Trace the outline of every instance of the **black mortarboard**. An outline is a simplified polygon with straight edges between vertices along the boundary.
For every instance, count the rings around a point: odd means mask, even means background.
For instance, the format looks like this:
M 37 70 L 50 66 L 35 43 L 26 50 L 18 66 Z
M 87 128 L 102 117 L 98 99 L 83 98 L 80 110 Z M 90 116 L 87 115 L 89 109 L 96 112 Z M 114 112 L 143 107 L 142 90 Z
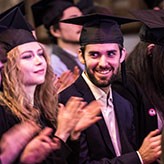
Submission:
M 153 9 L 154 7 L 159 6 L 159 4 L 164 0 L 144 0 L 144 1 L 147 5 L 149 9 Z
M 0 15 L 0 19 L 7 15 L 8 14 L 13 10 L 17 8 L 19 8 L 22 14 L 25 15 L 25 8 L 24 1 L 21 1 L 21 2 L 12 7 L 8 9 L 2 13 Z M 32 32 L 33 29 L 34 31 L 34 29 L 30 23 L 28 21 L 27 23 Z
M 60 21 L 59 20 L 59 19 L 62 15 L 64 10 L 72 6 L 74 6 L 73 1 L 69 0 L 42 0 L 32 5 L 32 9 L 35 25 L 37 27 L 43 24 L 48 30 L 50 26 Z
M 94 8 L 94 4 L 93 0 L 79 0 L 76 5 L 77 5 L 79 9 L 84 13 L 82 14 L 87 14 L 91 12 L 92 12 L 93 8 Z
M 19 8 L 15 8 L 8 13 L 2 18 L 0 20 L 0 48 L 6 49 L 5 50 L 6 52 L 10 51 L 10 50 L 19 45 L 30 42 L 36 41 L 36 40 L 32 34 L 31 29 L 30 29 L 28 24 L 24 18 L 24 17 L 21 12 Z
M 87 45 L 87 44 L 106 43 L 117 43 L 123 46 L 123 36 L 120 27 L 121 23 L 122 24 L 128 23 L 136 21 L 135 19 L 126 18 L 124 17 L 120 17 L 112 15 L 107 15 L 95 13 L 96 14 L 91 14 L 74 18 L 63 20 L 61 22 L 74 24 L 83 25 L 83 27 L 80 38 L 80 42 L 81 46 Z
M 14 9 L 18 7 L 21 11 L 24 16 L 25 14 L 25 10 L 24 1 L 21 2 L 10 8 L 5 11 L 4 12 L 0 14 L 0 19 L 9 13 Z
M 164 10 L 138 10 L 136 11 L 131 11 L 132 15 L 133 15 L 139 20 L 143 23 L 143 25 L 140 30 L 139 34 L 140 40 L 147 42 L 153 43 L 155 44 L 164 45 Z

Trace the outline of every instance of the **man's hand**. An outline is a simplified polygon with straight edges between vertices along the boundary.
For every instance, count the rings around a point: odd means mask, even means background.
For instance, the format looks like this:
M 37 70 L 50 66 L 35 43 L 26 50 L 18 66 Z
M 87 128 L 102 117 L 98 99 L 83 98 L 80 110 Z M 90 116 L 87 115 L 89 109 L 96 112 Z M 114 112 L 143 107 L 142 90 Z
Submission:
M 155 130 L 149 133 L 145 139 L 144 140 L 142 145 L 139 150 L 139 152 L 144 163 L 144 164 L 148 164 L 153 162 L 157 160 L 160 157 L 161 153 L 161 137 L 162 137 L 159 133 L 161 132 L 157 129 L 158 130 Z

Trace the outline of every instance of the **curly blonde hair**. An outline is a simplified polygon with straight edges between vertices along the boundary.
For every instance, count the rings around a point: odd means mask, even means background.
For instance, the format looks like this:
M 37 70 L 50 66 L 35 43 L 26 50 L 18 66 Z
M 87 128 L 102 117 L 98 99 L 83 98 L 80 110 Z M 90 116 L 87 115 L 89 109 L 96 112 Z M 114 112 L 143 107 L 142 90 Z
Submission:
M 51 121 L 55 128 L 56 123 L 57 107 L 58 102 L 57 93 L 54 94 L 54 88 L 53 84 L 54 80 L 54 74 L 52 69 L 50 65 L 49 58 L 44 49 L 43 46 L 39 45 L 43 48 L 44 52 L 44 57 L 46 61 L 47 65 L 47 68 L 46 75 L 44 83 L 41 84 L 36 87 L 34 98 L 34 106 L 30 104 L 30 102 L 24 90 L 24 87 L 21 81 L 22 78 L 20 73 L 20 69 L 18 65 L 18 58 L 19 52 L 17 47 L 8 52 L 7 57 L 7 61 L 4 65 L 4 67 L 2 73 L 2 79 L 3 91 L 1 95 L 0 93 L 1 104 L 6 105 L 7 105 L 12 112 L 14 114 L 22 121 L 31 120 L 37 122 L 39 121 L 40 114 L 42 113 L 47 119 Z

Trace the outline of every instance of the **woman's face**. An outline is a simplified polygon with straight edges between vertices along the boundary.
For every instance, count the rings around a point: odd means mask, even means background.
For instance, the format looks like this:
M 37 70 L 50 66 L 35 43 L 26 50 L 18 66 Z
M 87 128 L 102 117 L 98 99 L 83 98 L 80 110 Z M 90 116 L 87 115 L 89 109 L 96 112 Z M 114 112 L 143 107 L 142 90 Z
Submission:
M 29 86 L 42 84 L 45 80 L 46 71 L 47 67 L 47 63 L 44 56 L 44 51 L 42 47 L 41 47 L 39 43 L 35 42 L 29 42 L 31 43 L 26 43 L 18 46 L 18 50 L 20 54 L 19 57 L 19 66 L 22 79 L 22 81 L 25 86 Z

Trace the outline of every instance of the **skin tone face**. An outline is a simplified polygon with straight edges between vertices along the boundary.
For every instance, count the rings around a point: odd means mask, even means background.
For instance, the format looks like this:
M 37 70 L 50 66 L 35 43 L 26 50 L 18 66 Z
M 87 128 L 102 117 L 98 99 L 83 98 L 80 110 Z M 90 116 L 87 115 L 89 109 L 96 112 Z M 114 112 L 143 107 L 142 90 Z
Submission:
M 36 42 L 29 42 L 31 43 L 26 43 L 22 45 L 18 46 L 18 50 L 20 54 L 19 58 L 19 62 L 20 70 L 22 74 L 23 79 L 22 80 L 25 86 L 35 86 L 41 84 L 45 81 L 45 76 L 46 72 L 47 64 L 44 57 L 44 52 L 41 46 Z
M 58 37 L 64 40 L 69 41 L 75 42 L 79 42 L 80 35 L 82 27 L 83 26 L 77 25 L 64 23 L 60 23 L 60 28 L 61 29 L 57 30 Z M 80 16 L 82 15 L 81 11 L 76 7 L 72 6 L 74 7 L 70 7 L 65 10 L 64 9 L 63 16 L 61 19 L 66 19 L 75 17 Z
M 110 84 L 112 78 L 117 72 L 121 62 L 125 59 L 125 55 L 126 55 L 125 49 L 122 50 L 122 55 L 120 55 L 120 50 L 118 44 L 112 43 L 108 43 L 104 44 L 92 44 L 86 45 L 84 57 L 84 59 L 80 50 L 79 54 L 79 58 L 82 63 L 85 64 L 85 72 L 90 80 L 97 86 L 106 91 L 106 90 Z

